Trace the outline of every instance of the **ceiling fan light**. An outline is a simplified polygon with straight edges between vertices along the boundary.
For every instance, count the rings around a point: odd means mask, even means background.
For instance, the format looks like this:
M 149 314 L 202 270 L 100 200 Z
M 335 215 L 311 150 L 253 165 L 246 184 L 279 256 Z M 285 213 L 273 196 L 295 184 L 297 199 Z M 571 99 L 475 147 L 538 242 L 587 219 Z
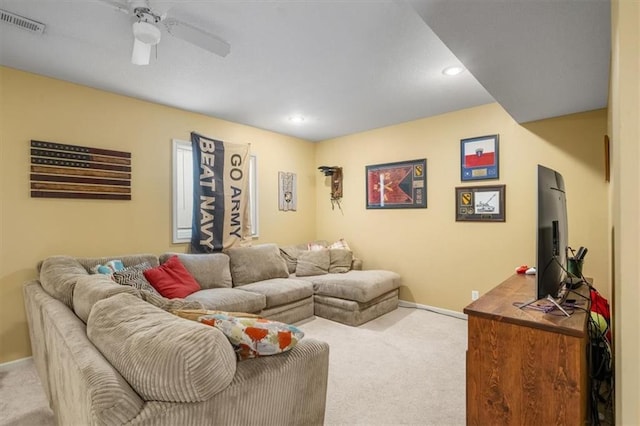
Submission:
M 464 68 L 460 66 L 451 66 L 444 68 L 442 72 L 444 75 L 451 76 L 455 76 L 463 72 Z
M 160 41 L 161 35 L 159 28 L 152 24 L 144 21 L 138 22 L 133 22 L 133 32 L 135 39 L 139 41 L 148 45 L 155 45 Z
M 135 65 L 148 65 L 150 60 L 151 50 L 151 45 L 142 42 L 135 37 L 134 42 L 132 55 L 131 62 Z

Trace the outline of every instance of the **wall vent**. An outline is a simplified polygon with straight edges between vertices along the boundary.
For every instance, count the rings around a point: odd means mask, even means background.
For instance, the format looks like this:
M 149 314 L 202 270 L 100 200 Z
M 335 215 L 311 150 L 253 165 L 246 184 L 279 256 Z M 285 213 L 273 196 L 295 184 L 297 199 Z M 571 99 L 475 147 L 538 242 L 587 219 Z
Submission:
M 43 34 L 45 28 L 45 24 L 26 18 L 4 10 L 0 10 L 0 22 L 6 23 L 29 31 L 38 33 Z

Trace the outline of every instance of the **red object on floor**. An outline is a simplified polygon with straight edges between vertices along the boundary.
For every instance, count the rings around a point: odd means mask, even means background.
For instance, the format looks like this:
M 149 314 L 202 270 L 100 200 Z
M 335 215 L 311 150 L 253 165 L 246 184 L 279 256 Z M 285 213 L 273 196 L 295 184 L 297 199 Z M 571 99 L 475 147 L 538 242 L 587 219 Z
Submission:
M 516 268 L 516 272 L 519 274 L 523 274 L 530 268 L 526 265 L 521 265 L 520 267 Z

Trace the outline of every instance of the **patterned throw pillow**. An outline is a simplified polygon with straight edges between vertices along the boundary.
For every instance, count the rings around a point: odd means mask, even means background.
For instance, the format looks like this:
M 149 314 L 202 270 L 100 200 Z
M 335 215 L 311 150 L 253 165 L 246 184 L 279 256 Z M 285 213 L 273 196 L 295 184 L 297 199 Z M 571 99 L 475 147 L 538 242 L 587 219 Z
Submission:
M 147 291 L 159 295 L 159 294 L 152 285 L 148 282 L 144 276 L 144 271 L 151 268 L 151 265 L 147 262 L 143 262 L 143 263 L 123 269 L 123 270 L 114 272 L 112 275 L 112 279 L 117 283 L 121 285 L 127 285 L 143 291 Z
M 327 248 L 332 249 L 342 249 L 351 251 L 351 250 L 347 243 L 344 239 L 340 239 L 332 244 Z
M 112 260 L 107 262 L 103 265 L 99 264 L 91 268 L 91 274 L 99 274 L 110 275 L 117 271 L 121 271 L 125 269 L 123 262 L 120 260 Z
M 320 243 L 308 243 L 307 247 L 308 251 L 319 251 L 323 250 L 327 248 L 326 245 L 324 245 Z
M 223 314 L 212 314 L 199 317 L 199 322 L 218 328 L 228 338 L 236 353 L 239 361 L 258 357 L 278 354 L 290 350 L 304 337 L 304 333 L 297 327 L 283 323 L 259 318 L 252 318 L 236 317 Z

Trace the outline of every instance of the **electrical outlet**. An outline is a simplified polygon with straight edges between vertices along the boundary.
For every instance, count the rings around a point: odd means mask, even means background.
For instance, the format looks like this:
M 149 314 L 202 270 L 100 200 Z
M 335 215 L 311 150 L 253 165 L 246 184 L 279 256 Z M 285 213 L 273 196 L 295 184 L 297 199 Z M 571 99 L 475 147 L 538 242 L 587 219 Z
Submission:
M 479 292 L 476 290 L 472 290 L 471 295 L 471 299 L 475 301 L 476 300 L 479 298 Z

